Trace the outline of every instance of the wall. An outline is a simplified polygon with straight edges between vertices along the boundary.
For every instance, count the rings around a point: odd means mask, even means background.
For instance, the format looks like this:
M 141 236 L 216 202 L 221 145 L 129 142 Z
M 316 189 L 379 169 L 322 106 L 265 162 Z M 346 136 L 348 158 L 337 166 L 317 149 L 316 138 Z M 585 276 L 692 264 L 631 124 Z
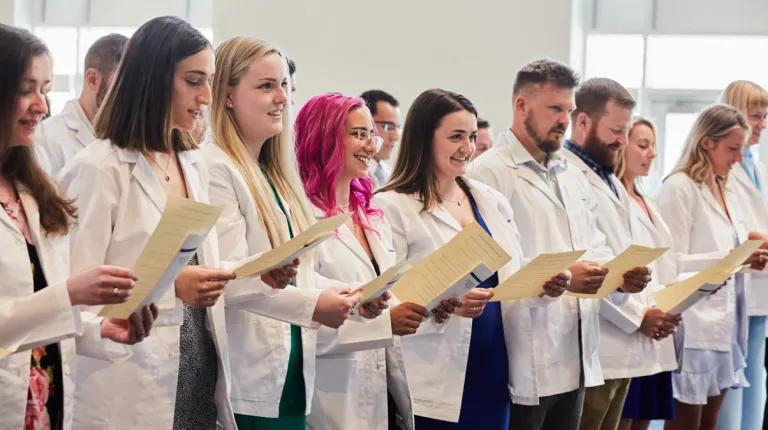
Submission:
M 283 2 L 256 0 L 227 0 L 214 2 L 213 30 L 216 44 L 237 35 L 248 35 L 268 39 L 284 49 L 297 63 L 297 105 L 322 92 L 340 92 L 354 96 L 367 89 L 378 88 L 388 91 L 401 101 L 404 115 L 410 102 L 422 91 L 432 87 L 442 87 L 463 93 L 475 103 L 481 115 L 491 120 L 498 132 L 511 123 L 511 90 L 516 69 L 530 60 L 544 55 L 564 61 L 570 60 L 572 11 L 571 0 L 480 0 L 471 2 L 452 0 L 391 0 L 386 2 L 335 0 L 292 0 Z

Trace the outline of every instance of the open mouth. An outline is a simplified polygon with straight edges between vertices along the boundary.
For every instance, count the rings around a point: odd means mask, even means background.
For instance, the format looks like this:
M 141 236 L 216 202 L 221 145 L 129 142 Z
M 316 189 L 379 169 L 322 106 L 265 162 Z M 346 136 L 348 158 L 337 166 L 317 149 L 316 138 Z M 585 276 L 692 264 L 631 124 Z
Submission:
M 282 113 L 281 110 L 276 110 L 274 111 L 268 112 L 268 115 L 274 117 L 281 117 Z
M 39 122 L 40 121 L 34 120 L 26 119 L 22 119 L 18 121 L 23 127 L 31 131 L 35 130 Z
M 451 159 L 452 160 L 464 163 L 468 161 L 469 160 L 469 156 L 468 155 L 466 156 L 452 156 Z
M 202 118 L 203 115 L 202 110 L 198 109 L 191 109 L 187 111 L 196 118 L 198 119 Z
M 354 155 L 355 158 L 367 166 L 369 163 L 372 157 L 363 155 L 356 155 L 358 154 Z

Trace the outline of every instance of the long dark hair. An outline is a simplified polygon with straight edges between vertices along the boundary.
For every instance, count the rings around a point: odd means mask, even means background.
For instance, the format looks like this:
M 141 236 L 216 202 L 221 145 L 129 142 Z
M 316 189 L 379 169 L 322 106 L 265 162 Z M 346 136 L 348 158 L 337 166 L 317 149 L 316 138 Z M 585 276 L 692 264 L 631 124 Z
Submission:
M 118 147 L 146 153 L 151 151 L 168 152 L 178 152 L 198 148 L 190 131 L 171 130 L 171 106 L 175 69 L 178 62 L 212 46 L 209 41 L 189 23 L 177 17 L 160 17 L 148 21 L 134 33 L 125 49 L 121 62 L 115 75 L 114 83 L 96 117 L 94 128 L 98 139 L 109 139 Z
M 24 77 L 33 59 L 42 55 L 50 56 L 48 49 L 42 41 L 28 31 L 0 24 L 0 65 L 0 138 L 0 171 L 5 178 L 12 182 L 17 182 L 24 186 L 27 192 L 32 195 L 38 205 L 40 224 L 46 235 L 64 235 L 68 233 L 70 225 L 76 217 L 76 210 L 72 201 L 60 196 L 54 183 L 38 164 L 32 148 L 27 146 L 11 146 L 12 134 L 15 120 L 14 113 Z
M 414 101 L 409 110 L 404 124 L 399 153 L 389 182 L 376 193 L 393 190 L 399 193 L 408 194 L 417 193 L 424 204 L 423 210 L 430 210 L 436 205 L 443 202 L 437 192 L 436 173 L 433 151 L 433 144 L 434 134 L 444 116 L 454 112 L 465 110 L 477 117 L 477 111 L 473 104 L 463 95 L 445 89 L 430 89 L 420 94 Z M 459 185 L 466 191 L 468 186 L 461 178 L 456 178 Z

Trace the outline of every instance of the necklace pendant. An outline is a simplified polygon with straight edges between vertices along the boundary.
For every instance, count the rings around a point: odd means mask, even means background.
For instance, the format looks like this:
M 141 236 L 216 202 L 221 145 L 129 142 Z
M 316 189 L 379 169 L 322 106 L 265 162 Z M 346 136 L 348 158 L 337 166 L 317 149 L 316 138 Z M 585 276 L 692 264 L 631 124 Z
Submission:
M 165 180 L 168 182 L 170 182 L 170 177 L 167 173 L 165 176 Z

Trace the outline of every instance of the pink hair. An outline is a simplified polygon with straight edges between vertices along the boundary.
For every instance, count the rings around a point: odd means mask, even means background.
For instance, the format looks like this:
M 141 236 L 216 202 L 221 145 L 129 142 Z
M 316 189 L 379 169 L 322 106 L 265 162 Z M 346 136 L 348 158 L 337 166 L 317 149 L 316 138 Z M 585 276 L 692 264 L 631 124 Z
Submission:
M 311 97 L 298 113 L 294 124 L 296 153 L 301 178 L 310 202 L 322 210 L 327 217 L 341 213 L 337 206 L 336 185 L 344 167 L 344 150 L 343 139 L 345 132 L 345 121 L 351 111 L 358 108 L 368 110 L 363 99 L 335 94 L 323 94 Z M 363 228 L 375 232 L 369 221 L 371 216 L 381 217 L 384 213 L 372 204 L 374 182 L 369 176 L 352 180 L 350 187 L 350 209 L 353 213 L 353 221 Z

